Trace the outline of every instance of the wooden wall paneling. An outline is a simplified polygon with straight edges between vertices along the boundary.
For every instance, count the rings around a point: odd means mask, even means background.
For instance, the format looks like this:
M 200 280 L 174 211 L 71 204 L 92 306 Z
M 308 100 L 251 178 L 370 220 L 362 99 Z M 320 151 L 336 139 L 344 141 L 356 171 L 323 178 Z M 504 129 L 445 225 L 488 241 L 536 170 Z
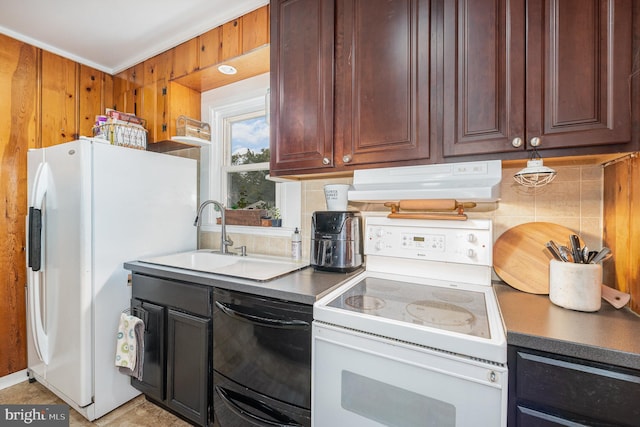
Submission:
M 36 148 L 36 143 L 37 57 L 37 48 L 0 34 L 0 119 L 0 205 L 4 220 L 0 222 L 0 233 L 3 237 L 0 241 L 0 334 L 0 377 L 27 368 L 26 319 L 25 288 L 26 280 L 25 249 L 25 232 L 24 221 L 27 203 L 26 183 L 27 177 L 26 152 L 28 148 Z
M 114 76 L 104 73 L 102 75 L 103 79 L 102 92 L 102 101 L 103 103 L 102 108 L 102 112 L 107 108 L 114 108 Z
M 78 115 L 77 106 L 77 81 L 78 64 L 70 60 L 42 50 L 41 83 L 41 145 L 45 147 L 71 141 L 77 138 L 78 126 L 77 119 Z
M 202 69 L 218 63 L 221 57 L 222 41 L 222 27 L 217 27 L 204 33 L 198 37 L 199 63 L 199 68 Z
M 631 295 L 630 307 L 635 313 L 640 314 L 640 240 L 640 217 L 637 212 L 640 212 L 640 159 L 636 157 L 630 160 L 630 204 L 629 208 L 630 218 L 630 230 L 628 234 L 630 237 L 629 262 L 628 291 Z
M 95 123 L 95 116 L 104 113 L 105 100 L 103 98 L 104 73 L 81 64 L 79 76 L 79 85 L 80 89 L 78 94 L 79 108 L 79 136 L 92 136 L 92 129 Z
M 220 61 L 223 61 L 227 59 L 236 57 L 242 53 L 242 30 L 243 24 L 242 17 L 239 18 L 222 25 L 222 37 L 221 56 Z
M 613 257 L 603 264 L 603 283 L 624 292 L 629 292 L 628 280 L 628 274 L 630 266 L 630 238 L 629 234 L 630 226 L 630 163 L 627 159 L 612 164 L 604 168 L 603 215 L 603 244 L 611 249 L 613 253 Z
M 269 43 L 269 6 L 266 5 L 247 14 L 242 17 L 242 52 L 245 53 Z

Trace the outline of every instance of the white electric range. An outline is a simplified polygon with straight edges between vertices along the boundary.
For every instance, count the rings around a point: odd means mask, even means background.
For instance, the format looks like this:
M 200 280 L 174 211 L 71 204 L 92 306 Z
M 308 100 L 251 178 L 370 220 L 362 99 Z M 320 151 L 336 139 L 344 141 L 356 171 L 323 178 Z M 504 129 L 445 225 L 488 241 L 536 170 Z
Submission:
M 506 337 L 495 294 L 491 285 L 492 251 L 493 238 L 491 221 L 482 219 L 456 220 L 422 220 L 367 217 L 363 234 L 366 270 L 314 304 L 312 375 L 312 417 L 314 427 L 342 425 L 365 426 L 505 426 L 507 403 Z

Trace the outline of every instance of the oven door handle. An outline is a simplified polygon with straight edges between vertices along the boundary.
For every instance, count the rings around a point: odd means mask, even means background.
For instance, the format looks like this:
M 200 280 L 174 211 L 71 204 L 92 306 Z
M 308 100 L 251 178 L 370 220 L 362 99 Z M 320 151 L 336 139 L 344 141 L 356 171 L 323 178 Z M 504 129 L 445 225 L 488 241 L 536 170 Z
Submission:
M 256 400 L 220 386 L 215 386 L 215 389 L 221 399 L 226 406 L 239 417 L 253 424 L 258 423 L 261 425 L 271 427 L 302 427 L 301 425 L 288 417 L 263 403 Z M 234 402 L 234 400 L 247 405 L 261 412 L 270 416 L 279 421 L 272 421 L 258 416 L 247 411 Z
M 215 301 L 215 305 L 225 314 L 236 319 L 248 322 L 256 325 L 284 329 L 309 329 L 310 325 L 309 322 L 294 319 L 290 320 L 285 320 L 266 318 L 238 311 L 219 301 Z

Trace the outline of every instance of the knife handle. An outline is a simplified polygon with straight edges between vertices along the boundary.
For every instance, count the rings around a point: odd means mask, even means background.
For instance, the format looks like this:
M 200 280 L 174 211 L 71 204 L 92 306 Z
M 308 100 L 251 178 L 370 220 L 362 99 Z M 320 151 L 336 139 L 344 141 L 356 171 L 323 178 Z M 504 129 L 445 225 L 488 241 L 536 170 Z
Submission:
M 573 258 L 575 263 L 584 263 L 584 260 L 582 256 L 582 252 L 580 246 L 580 241 L 578 236 L 574 234 L 570 236 L 570 240 L 572 251 Z

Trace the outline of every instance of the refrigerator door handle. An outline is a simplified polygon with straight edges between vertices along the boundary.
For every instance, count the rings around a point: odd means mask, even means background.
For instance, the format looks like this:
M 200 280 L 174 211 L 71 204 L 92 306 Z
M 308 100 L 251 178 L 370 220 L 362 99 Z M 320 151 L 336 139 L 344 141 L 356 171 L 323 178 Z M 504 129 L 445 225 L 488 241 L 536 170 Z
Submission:
M 27 230 L 28 277 L 27 286 L 31 328 L 37 355 L 45 364 L 49 365 L 48 337 L 44 329 L 42 316 L 43 310 L 43 299 L 41 283 L 42 259 L 42 211 L 48 187 L 49 168 L 47 162 L 39 163 L 36 173 L 29 203 L 28 223 Z
M 29 207 L 28 222 L 28 265 L 35 273 L 41 269 L 41 262 L 42 256 L 41 252 L 42 248 L 41 242 L 42 226 L 42 211 L 33 207 Z
M 40 281 L 40 274 L 29 269 L 28 274 L 28 295 L 30 319 L 32 334 L 34 338 L 35 349 L 39 359 L 48 365 L 50 360 L 48 348 L 48 337 L 43 327 L 42 310 L 42 299 Z
M 49 168 L 47 163 L 43 162 L 38 165 L 31 193 L 31 199 L 29 203 L 28 238 L 28 267 L 30 267 L 35 271 L 41 270 L 42 252 L 42 210 L 46 193 L 48 189 Z

